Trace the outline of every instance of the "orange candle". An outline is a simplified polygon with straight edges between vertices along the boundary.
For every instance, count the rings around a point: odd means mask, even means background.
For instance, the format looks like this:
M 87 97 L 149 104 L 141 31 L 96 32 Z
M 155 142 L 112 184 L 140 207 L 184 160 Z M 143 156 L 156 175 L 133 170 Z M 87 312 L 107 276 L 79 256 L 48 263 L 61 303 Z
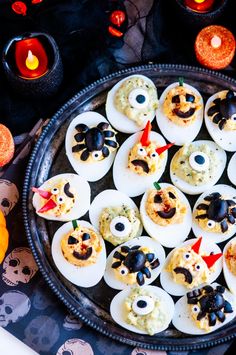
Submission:
M 34 79 L 40 77 L 45 74 L 48 70 L 48 59 L 47 54 L 41 42 L 36 38 L 28 38 L 16 42 L 15 49 L 15 59 L 16 65 L 19 75 L 27 79 Z
M 205 12 L 210 11 L 215 1 L 216 0 L 185 0 L 184 2 L 187 7 L 194 11 L 199 12 Z

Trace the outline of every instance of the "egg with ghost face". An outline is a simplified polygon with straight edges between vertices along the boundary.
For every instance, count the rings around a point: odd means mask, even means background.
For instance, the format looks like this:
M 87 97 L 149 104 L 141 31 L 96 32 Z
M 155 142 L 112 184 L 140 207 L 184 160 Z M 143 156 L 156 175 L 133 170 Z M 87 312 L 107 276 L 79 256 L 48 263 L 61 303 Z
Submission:
M 124 289 L 125 287 L 134 285 L 141 286 L 150 284 L 157 278 L 161 271 L 165 258 L 165 252 L 162 246 L 156 241 L 146 236 L 137 237 L 115 248 L 110 254 L 107 259 L 106 270 L 104 276 L 105 282 L 111 287 L 115 289 Z
M 158 181 L 161 176 L 164 172 L 167 161 L 167 151 L 173 144 L 167 144 L 162 136 L 156 132 L 152 131 L 150 122 L 148 122 L 143 132 L 138 132 L 129 137 L 121 146 L 116 156 L 113 167 L 113 177 L 114 183 L 117 189 L 127 194 L 128 196 L 133 197 L 140 195 L 146 191 L 147 189 L 151 187 L 154 181 Z
M 166 329 L 171 321 L 174 311 L 174 303 L 170 295 L 169 295 L 159 287 L 147 285 L 149 286 L 126 288 L 119 292 L 113 299 L 110 306 L 110 312 L 113 319 L 117 323 L 122 327 L 132 332 L 143 334 L 153 335 Z
M 153 184 L 156 186 L 146 192 L 143 196 L 140 205 L 140 213 L 144 227 L 150 236 L 158 241 L 165 247 L 172 248 L 183 242 L 187 237 L 191 229 L 192 221 L 192 213 L 190 205 L 187 199 L 183 193 L 171 184 L 165 183 L 158 184 Z
M 180 331 L 187 334 L 200 335 L 208 334 L 224 326 L 235 318 L 236 312 L 236 297 L 224 287 L 216 283 L 212 283 L 189 292 L 178 300 L 175 305 L 174 315 L 171 323 Z
M 60 174 L 52 177 L 46 181 L 38 188 L 34 187 L 31 189 L 34 193 L 32 202 L 37 214 L 41 217 L 49 220 L 64 221 L 69 221 L 81 217 L 88 211 L 90 204 L 90 187 L 87 181 L 82 177 L 75 174 L 65 173 L 67 174 Z
M 125 194 L 116 190 L 109 189 L 101 192 L 94 199 L 89 210 L 89 217 L 91 222 L 100 232 L 104 239 L 116 246 L 141 235 L 143 228 L 137 205 Z
M 168 141 L 173 142 L 177 145 L 181 145 L 192 142 L 199 132 L 203 121 L 203 100 L 199 92 L 193 87 L 180 81 L 180 83 L 175 82 L 167 87 L 162 94 L 160 98 L 160 103 L 156 113 L 156 120 L 161 132 Z
M 102 115 L 98 113 L 89 111 L 78 115 L 71 122 L 66 133 L 65 142 L 66 154 L 73 168 L 79 175 L 84 177 L 87 181 L 96 181 L 102 178 L 110 169 L 114 159 L 118 145 L 116 138 L 116 132 Z
M 148 120 L 151 121 L 154 119 L 156 109 L 158 106 L 157 90 L 153 82 L 148 78 L 146 76 L 135 74 L 121 80 L 108 92 L 106 103 L 106 114 L 109 121 L 118 131 L 126 133 L 132 133 L 137 132 L 144 128 Z
M 213 140 L 224 150 L 232 152 L 236 151 L 236 93 L 231 90 L 223 90 L 211 96 L 206 103 L 205 110 L 205 121 L 206 127 Z
M 204 140 L 195 141 L 180 148 L 175 154 L 171 161 L 170 168 L 170 176 L 172 183 L 182 191 L 191 195 L 200 194 L 213 186 L 220 178 L 225 168 L 227 159 L 225 151 L 212 141 Z
M 213 282 L 220 274 L 222 270 L 222 255 L 221 250 L 215 243 L 207 241 L 201 238 L 188 240 L 170 252 L 167 257 L 160 276 L 160 281 L 163 288 L 170 294 L 176 296 L 180 296 L 184 294 L 188 291 L 196 287 L 198 287 L 206 283 Z
M 103 276 L 105 270 L 106 260 L 106 251 L 104 241 L 99 233 L 89 222 L 82 220 L 76 220 L 63 224 L 56 232 L 53 237 L 51 249 L 53 261 L 60 272 L 64 277 L 77 286 L 86 287 L 91 287 L 97 284 Z

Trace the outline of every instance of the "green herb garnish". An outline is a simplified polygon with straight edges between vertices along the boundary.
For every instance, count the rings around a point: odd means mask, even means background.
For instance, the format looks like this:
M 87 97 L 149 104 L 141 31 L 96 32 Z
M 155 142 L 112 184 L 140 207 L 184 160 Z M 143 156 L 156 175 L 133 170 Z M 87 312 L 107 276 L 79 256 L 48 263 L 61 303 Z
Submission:
M 77 220 L 72 220 L 72 223 L 74 230 L 78 227 Z
M 179 77 L 179 86 L 183 86 L 184 82 L 184 78 L 183 77 Z
M 153 184 L 156 189 L 157 190 L 161 190 L 161 187 L 158 182 L 154 182 Z

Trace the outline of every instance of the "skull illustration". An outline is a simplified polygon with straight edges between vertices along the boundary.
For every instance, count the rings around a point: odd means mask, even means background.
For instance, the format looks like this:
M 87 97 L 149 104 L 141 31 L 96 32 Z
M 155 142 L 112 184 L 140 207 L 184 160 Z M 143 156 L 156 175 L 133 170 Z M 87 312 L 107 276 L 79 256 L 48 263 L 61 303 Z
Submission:
M 9 286 L 16 286 L 20 282 L 24 283 L 28 283 L 35 274 L 38 268 L 35 262 L 32 254 L 29 248 L 19 247 L 21 248 L 15 248 L 5 259 L 3 263 L 3 267 L 4 271 L 2 275 L 3 281 Z
M 51 306 L 55 306 L 57 305 L 57 301 L 55 300 L 51 294 L 52 293 L 50 293 L 46 291 L 49 289 L 45 288 L 45 283 L 42 281 L 40 281 L 34 291 L 33 304 L 34 308 L 38 310 L 44 310 Z
M 131 354 L 132 355 L 166 355 L 168 354 L 164 351 L 153 350 L 149 350 L 138 348 L 134 348 Z
M 0 208 L 5 216 L 9 214 L 10 210 L 11 211 L 18 201 L 19 197 L 19 193 L 17 188 L 15 184 L 9 181 L 4 179 L 0 179 Z
M 18 321 L 19 319 L 23 317 L 29 312 L 31 305 L 29 298 L 23 293 L 19 291 L 15 290 L 11 291 L 8 291 L 3 294 L 0 298 L 0 326 L 5 327 L 10 323 L 14 323 Z
M 82 327 L 83 323 L 77 318 L 74 316 L 69 314 L 69 315 L 66 316 L 64 320 L 63 326 L 66 330 L 70 331 L 71 330 L 78 330 Z
M 59 338 L 60 333 L 59 331 L 59 327 L 54 319 L 44 315 L 42 316 L 38 316 L 29 323 L 25 330 L 25 339 L 22 341 L 30 347 L 34 349 L 38 352 L 43 351 L 49 351 Z
M 93 355 L 94 353 L 90 345 L 86 342 L 80 339 L 68 339 L 58 350 L 57 354 L 55 355 L 76 355 L 80 354 L 87 355 Z

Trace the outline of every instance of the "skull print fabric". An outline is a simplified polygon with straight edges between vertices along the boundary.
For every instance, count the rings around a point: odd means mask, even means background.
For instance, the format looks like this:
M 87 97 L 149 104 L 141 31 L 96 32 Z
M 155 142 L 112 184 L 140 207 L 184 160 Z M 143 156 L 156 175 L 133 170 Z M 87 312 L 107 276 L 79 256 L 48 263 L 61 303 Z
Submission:
M 5 327 L 9 324 L 11 323 L 15 323 L 18 321 L 28 313 L 30 309 L 31 305 L 31 303 L 28 297 L 23 293 L 19 291 L 15 290 L 11 291 L 8 291 L 2 294 L 0 298 L 0 326 Z
M 19 193 L 17 188 L 15 184 L 9 181 L 4 179 L 0 179 L 0 208 L 4 214 L 6 216 L 7 216 L 17 203 L 19 198 Z

